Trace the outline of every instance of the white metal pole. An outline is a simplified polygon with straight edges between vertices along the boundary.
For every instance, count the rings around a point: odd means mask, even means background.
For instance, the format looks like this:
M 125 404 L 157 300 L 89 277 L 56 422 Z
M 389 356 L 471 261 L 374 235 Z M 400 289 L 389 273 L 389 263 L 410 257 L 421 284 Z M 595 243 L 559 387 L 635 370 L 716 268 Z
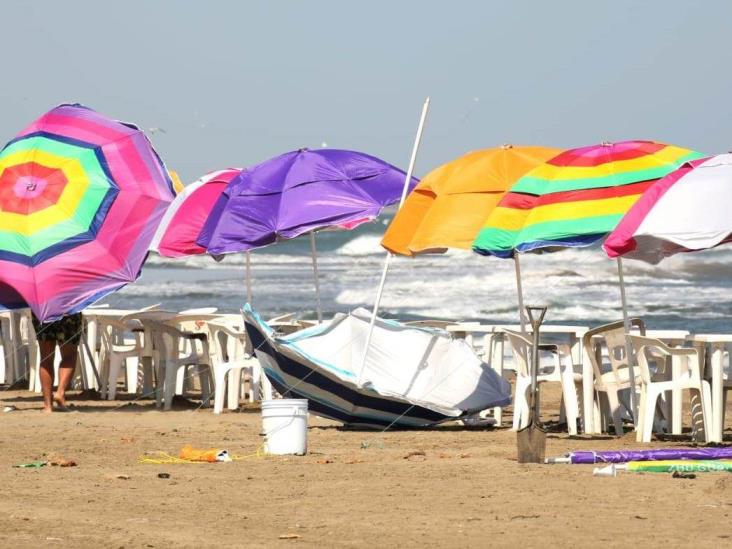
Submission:
M 360 383 L 367 357 L 375 323 L 378 313 L 392 254 L 387 252 L 385 259 L 381 277 L 365 343 L 358 376 L 357 383 Z M 401 196 L 397 211 L 400 209 L 407 195 L 415 164 L 427 115 L 429 108 L 430 99 L 428 96 L 424 102 L 417 131 L 414 142 L 407 173 L 406 174 Z
M 513 261 L 514 259 L 515 272 L 517 289 L 519 310 L 519 315 L 521 330 L 522 333 L 526 333 L 526 323 L 524 311 L 524 303 L 522 286 L 521 271 L 520 261 L 518 252 L 514 252 Z
M 250 252 L 247 251 L 245 254 L 245 264 L 246 280 L 247 302 L 252 305 L 253 294 L 252 290 L 251 269 Z
M 317 260 L 317 254 L 315 238 L 315 232 L 311 230 L 310 235 L 311 252 L 315 286 L 317 319 L 319 324 L 323 322 L 321 299 L 319 281 L 319 276 Z
M 634 424 L 638 429 L 637 420 L 637 409 L 634 368 L 634 358 L 628 338 L 626 335 L 625 344 L 625 348 L 629 372 L 629 378 L 631 382 L 630 400 Z M 631 330 L 630 319 L 629 319 L 624 278 L 623 266 L 621 257 L 617 257 L 617 265 L 623 318 L 625 333 L 629 334 Z

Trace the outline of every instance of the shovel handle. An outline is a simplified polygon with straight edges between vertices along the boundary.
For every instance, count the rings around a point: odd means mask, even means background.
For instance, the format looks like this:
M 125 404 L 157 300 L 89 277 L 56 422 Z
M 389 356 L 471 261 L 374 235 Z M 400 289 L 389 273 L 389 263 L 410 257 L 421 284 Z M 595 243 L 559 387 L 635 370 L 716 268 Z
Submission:
M 533 332 L 536 333 L 541 325 L 543 321 L 545 315 L 547 311 L 547 307 L 527 306 L 526 310 L 529 321 L 532 327 Z M 538 312 L 538 317 L 535 319 L 534 312 Z

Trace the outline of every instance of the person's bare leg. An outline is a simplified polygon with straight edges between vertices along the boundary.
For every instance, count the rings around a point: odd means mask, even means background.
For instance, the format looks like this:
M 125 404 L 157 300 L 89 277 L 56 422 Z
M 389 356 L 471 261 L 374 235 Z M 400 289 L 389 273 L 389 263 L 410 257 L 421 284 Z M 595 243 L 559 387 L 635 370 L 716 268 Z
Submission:
M 70 383 L 76 367 L 77 353 L 77 345 L 67 342 L 60 346 L 61 355 L 62 359 L 59 368 L 59 381 L 56 393 L 53 396 L 53 400 L 62 408 L 66 407 L 65 394 L 66 390 Z
M 39 374 L 44 404 L 43 411 L 48 414 L 53 411 L 53 394 L 54 372 L 55 342 L 47 341 L 39 341 L 40 363 L 40 367 Z

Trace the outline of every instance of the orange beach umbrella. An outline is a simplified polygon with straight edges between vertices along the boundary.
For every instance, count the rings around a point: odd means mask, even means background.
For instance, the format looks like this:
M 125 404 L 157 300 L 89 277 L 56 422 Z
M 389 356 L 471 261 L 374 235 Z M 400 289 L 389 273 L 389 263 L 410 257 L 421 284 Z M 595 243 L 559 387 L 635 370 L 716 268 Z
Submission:
M 470 152 L 437 168 L 424 177 L 411 193 L 392 221 L 383 238 L 382 245 L 393 254 L 407 255 L 445 251 L 449 248 L 469 249 L 488 216 L 515 182 L 532 169 L 560 153 L 560 149 L 532 146 L 504 146 Z

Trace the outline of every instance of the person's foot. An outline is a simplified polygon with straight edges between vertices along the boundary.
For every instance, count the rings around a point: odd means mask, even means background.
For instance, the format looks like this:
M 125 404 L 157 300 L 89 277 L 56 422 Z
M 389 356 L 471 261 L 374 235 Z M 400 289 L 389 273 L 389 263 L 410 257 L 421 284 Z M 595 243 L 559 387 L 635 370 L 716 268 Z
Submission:
M 53 411 L 53 407 L 51 406 L 44 406 L 42 410 L 42 413 L 45 414 L 51 414 Z
M 54 393 L 53 400 L 59 412 L 60 411 L 68 411 L 65 400 L 65 396 L 58 393 Z

